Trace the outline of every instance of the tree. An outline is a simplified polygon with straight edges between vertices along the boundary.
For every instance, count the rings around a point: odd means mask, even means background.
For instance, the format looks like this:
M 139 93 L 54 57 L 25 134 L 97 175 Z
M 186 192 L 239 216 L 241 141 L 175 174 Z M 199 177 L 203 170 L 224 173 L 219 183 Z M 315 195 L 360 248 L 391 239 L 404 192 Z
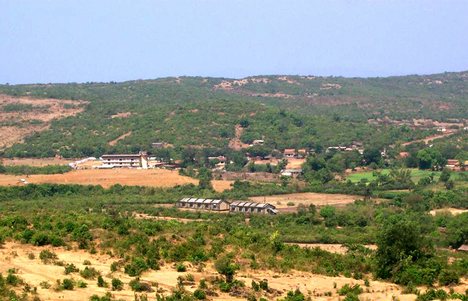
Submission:
M 378 278 L 387 279 L 394 277 L 397 273 L 401 272 L 402 266 L 404 266 L 403 262 L 415 262 L 425 257 L 431 256 L 433 249 L 432 243 L 424 235 L 423 230 L 419 223 L 415 222 L 413 218 L 402 215 L 393 215 L 388 218 L 386 222 L 382 225 L 377 237 L 377 243 L 378 249 L 376 255 L 377 267 L 376 274 Z
M 440 178 L 439 176 L 439 181 L 444 182 L 442 183 L 447 183 L 449 181 L 451 174 L 450 170 L 448 168 L 444 168 L 441 173 Z
M 204 167 L 201 167 L 198 174 L 199 182 L 199 187 L 202 189 L 207 189 L 212 190 L 213 188 L 211 183 L 212 177 L 213 179 L 212 173 L 210 170 Z
M 222 257 L 215 261 L 215 268 L 217 272 L 225 276 L 226 280 L 226 282 L 230 283 L 233 281 L 235 273 L 239 268 L 239 266 L 238 265 L 233 263 L 231 258 L 232 257 L 227 255 Z
M 441 169 L 444 165 L 445 167 L 446 160 L 444 159 L 439 151 L 433 148 L 426 148 L 419 151 L 418 150 L 417 157 L 419 161 L 419 165 L 418 163 L 420 169 Z
M 377 148 L 369 147 L 371 148 L 366 148 L 363 153 L 363 157 L 365 161 L 368 165 L 372 163 L 379 164 L 382 158 L 380 150 Z

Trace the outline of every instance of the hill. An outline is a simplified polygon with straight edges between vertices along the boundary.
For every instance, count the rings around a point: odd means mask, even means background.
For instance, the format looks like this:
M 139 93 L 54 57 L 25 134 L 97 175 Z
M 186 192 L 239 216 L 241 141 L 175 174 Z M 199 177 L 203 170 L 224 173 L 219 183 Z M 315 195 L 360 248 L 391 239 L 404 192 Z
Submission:
M 98 156 L 106 152 L 135 152 L 139 150 L 151 150 L 152 142 L 164 142 L 170 147 L 168 155 L 177 156 L 187 147 L 202 148 L 211 153 L 225 153 L 238 137 L 240 143 L 250 144 L 254 139 L 264 139 L 267 147 L 280 149 L 306 147 L 318 149 L 332 145 L 345 145 L 357 141 L 382 147 L 398 142 L 408 141 L 426 136 L 435 132 L 433 128 L 419 128 L 412 126 L 413 119 L 448 121 L 455 119 L 463 124 L 468 112 L 468 72 L 420 76 L 408 76 L 381 78 L 357 78 L 294 76 L 257 76 L 239 80 L 219 78 L 186 77 L 131 81 L 120 83 L 49 84 L 39 85 L 0 85 L 0 94 L 12 96 L 18 99 L 52 99 L 63 100 L 63 107 L 70 101 L 77 101 L 84 109 L 70 114 L 62 114 L 48 121 L 48 125 L 38 130 L 27 130 L 24 135 L 4 146 L 3 157 L 50 157 L 56 155 L 67 157 Z M 35 118 L 31 116 L 20 128 L 28 128 Z M 7 126 L 3 120 L 1 126 Z

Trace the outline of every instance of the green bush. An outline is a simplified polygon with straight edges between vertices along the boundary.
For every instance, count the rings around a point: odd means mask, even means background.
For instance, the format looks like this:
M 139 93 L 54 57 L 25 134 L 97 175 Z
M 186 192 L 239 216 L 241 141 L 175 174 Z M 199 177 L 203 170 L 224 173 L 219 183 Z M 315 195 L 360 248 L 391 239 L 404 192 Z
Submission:
M 63 279 L 61 287 L 65 290 L 73 290 L 74 288 L 75 283 L 74 282 L 72 279 L 69 279 L 65 278 L 67 279 Z
M 119 291 L 123 289 L 123 283 L 120 279 L 116 278 L 113 278 L 111 283 L 112 285 L 112 290 L 114 290 Z

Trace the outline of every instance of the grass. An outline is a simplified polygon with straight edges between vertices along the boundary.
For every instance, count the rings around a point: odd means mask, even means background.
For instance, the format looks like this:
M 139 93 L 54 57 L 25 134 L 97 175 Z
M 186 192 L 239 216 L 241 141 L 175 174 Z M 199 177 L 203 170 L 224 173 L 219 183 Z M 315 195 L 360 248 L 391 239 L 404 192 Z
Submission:
M 438 182 L 441 172 L 439 171 L 422 170 L 413 168 L 411 171 L 411 177 L 413 182 L 417 183 L 421 178 L 429 176 L 432 174 L 434 175 L 434 180 Z M 351 182 L 355 183 L 359 182 L 364 178 L 367 182 L 375 180 L 376 176 L 374 175 L 375 171 L 366 171 L 364 172 L 359 172 L 351 174 L 347 177 L 347 180 L 351 180 Z M 461 173 L 462 174 L 468 175 L 468 172 L 452 172 L 451 178 L 456 181 L 461 181 L 462 179 Z M 389 174 L 391 169 L 382 169 L 377 171 L 383 174 Z

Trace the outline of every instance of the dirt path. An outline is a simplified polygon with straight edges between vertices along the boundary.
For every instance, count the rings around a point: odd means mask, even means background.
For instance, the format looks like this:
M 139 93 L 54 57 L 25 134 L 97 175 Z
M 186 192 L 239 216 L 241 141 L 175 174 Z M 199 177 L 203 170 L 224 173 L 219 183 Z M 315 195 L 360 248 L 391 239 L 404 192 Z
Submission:
M 402 146 L 406 146 L 417 143 L 422 142 L 423 142 L 426 144 L 428 144 L 433 141 L 439 139 L 450 136 L 456 133 L 456 131 L 450 131 L 450 130 L 441 134 L 440 134 L 429 136 L 423 139 L 420 139 L 407 142 L 402 144 Z
M 119 141 L 124 139 L 132 134 L 132 131 L 130 131 L 126 133 L 109 142 L 108 144 L 111 146 L 115 146 Z
M 242 134 L 244 129 L 239 125 L 236 125 L 235 128 L 235 137 L 230 140 L 229 142 L 229 146 L 231 149 L 238 150 L 249 147 L 249 145 L 242 142 L 240 138 Z

